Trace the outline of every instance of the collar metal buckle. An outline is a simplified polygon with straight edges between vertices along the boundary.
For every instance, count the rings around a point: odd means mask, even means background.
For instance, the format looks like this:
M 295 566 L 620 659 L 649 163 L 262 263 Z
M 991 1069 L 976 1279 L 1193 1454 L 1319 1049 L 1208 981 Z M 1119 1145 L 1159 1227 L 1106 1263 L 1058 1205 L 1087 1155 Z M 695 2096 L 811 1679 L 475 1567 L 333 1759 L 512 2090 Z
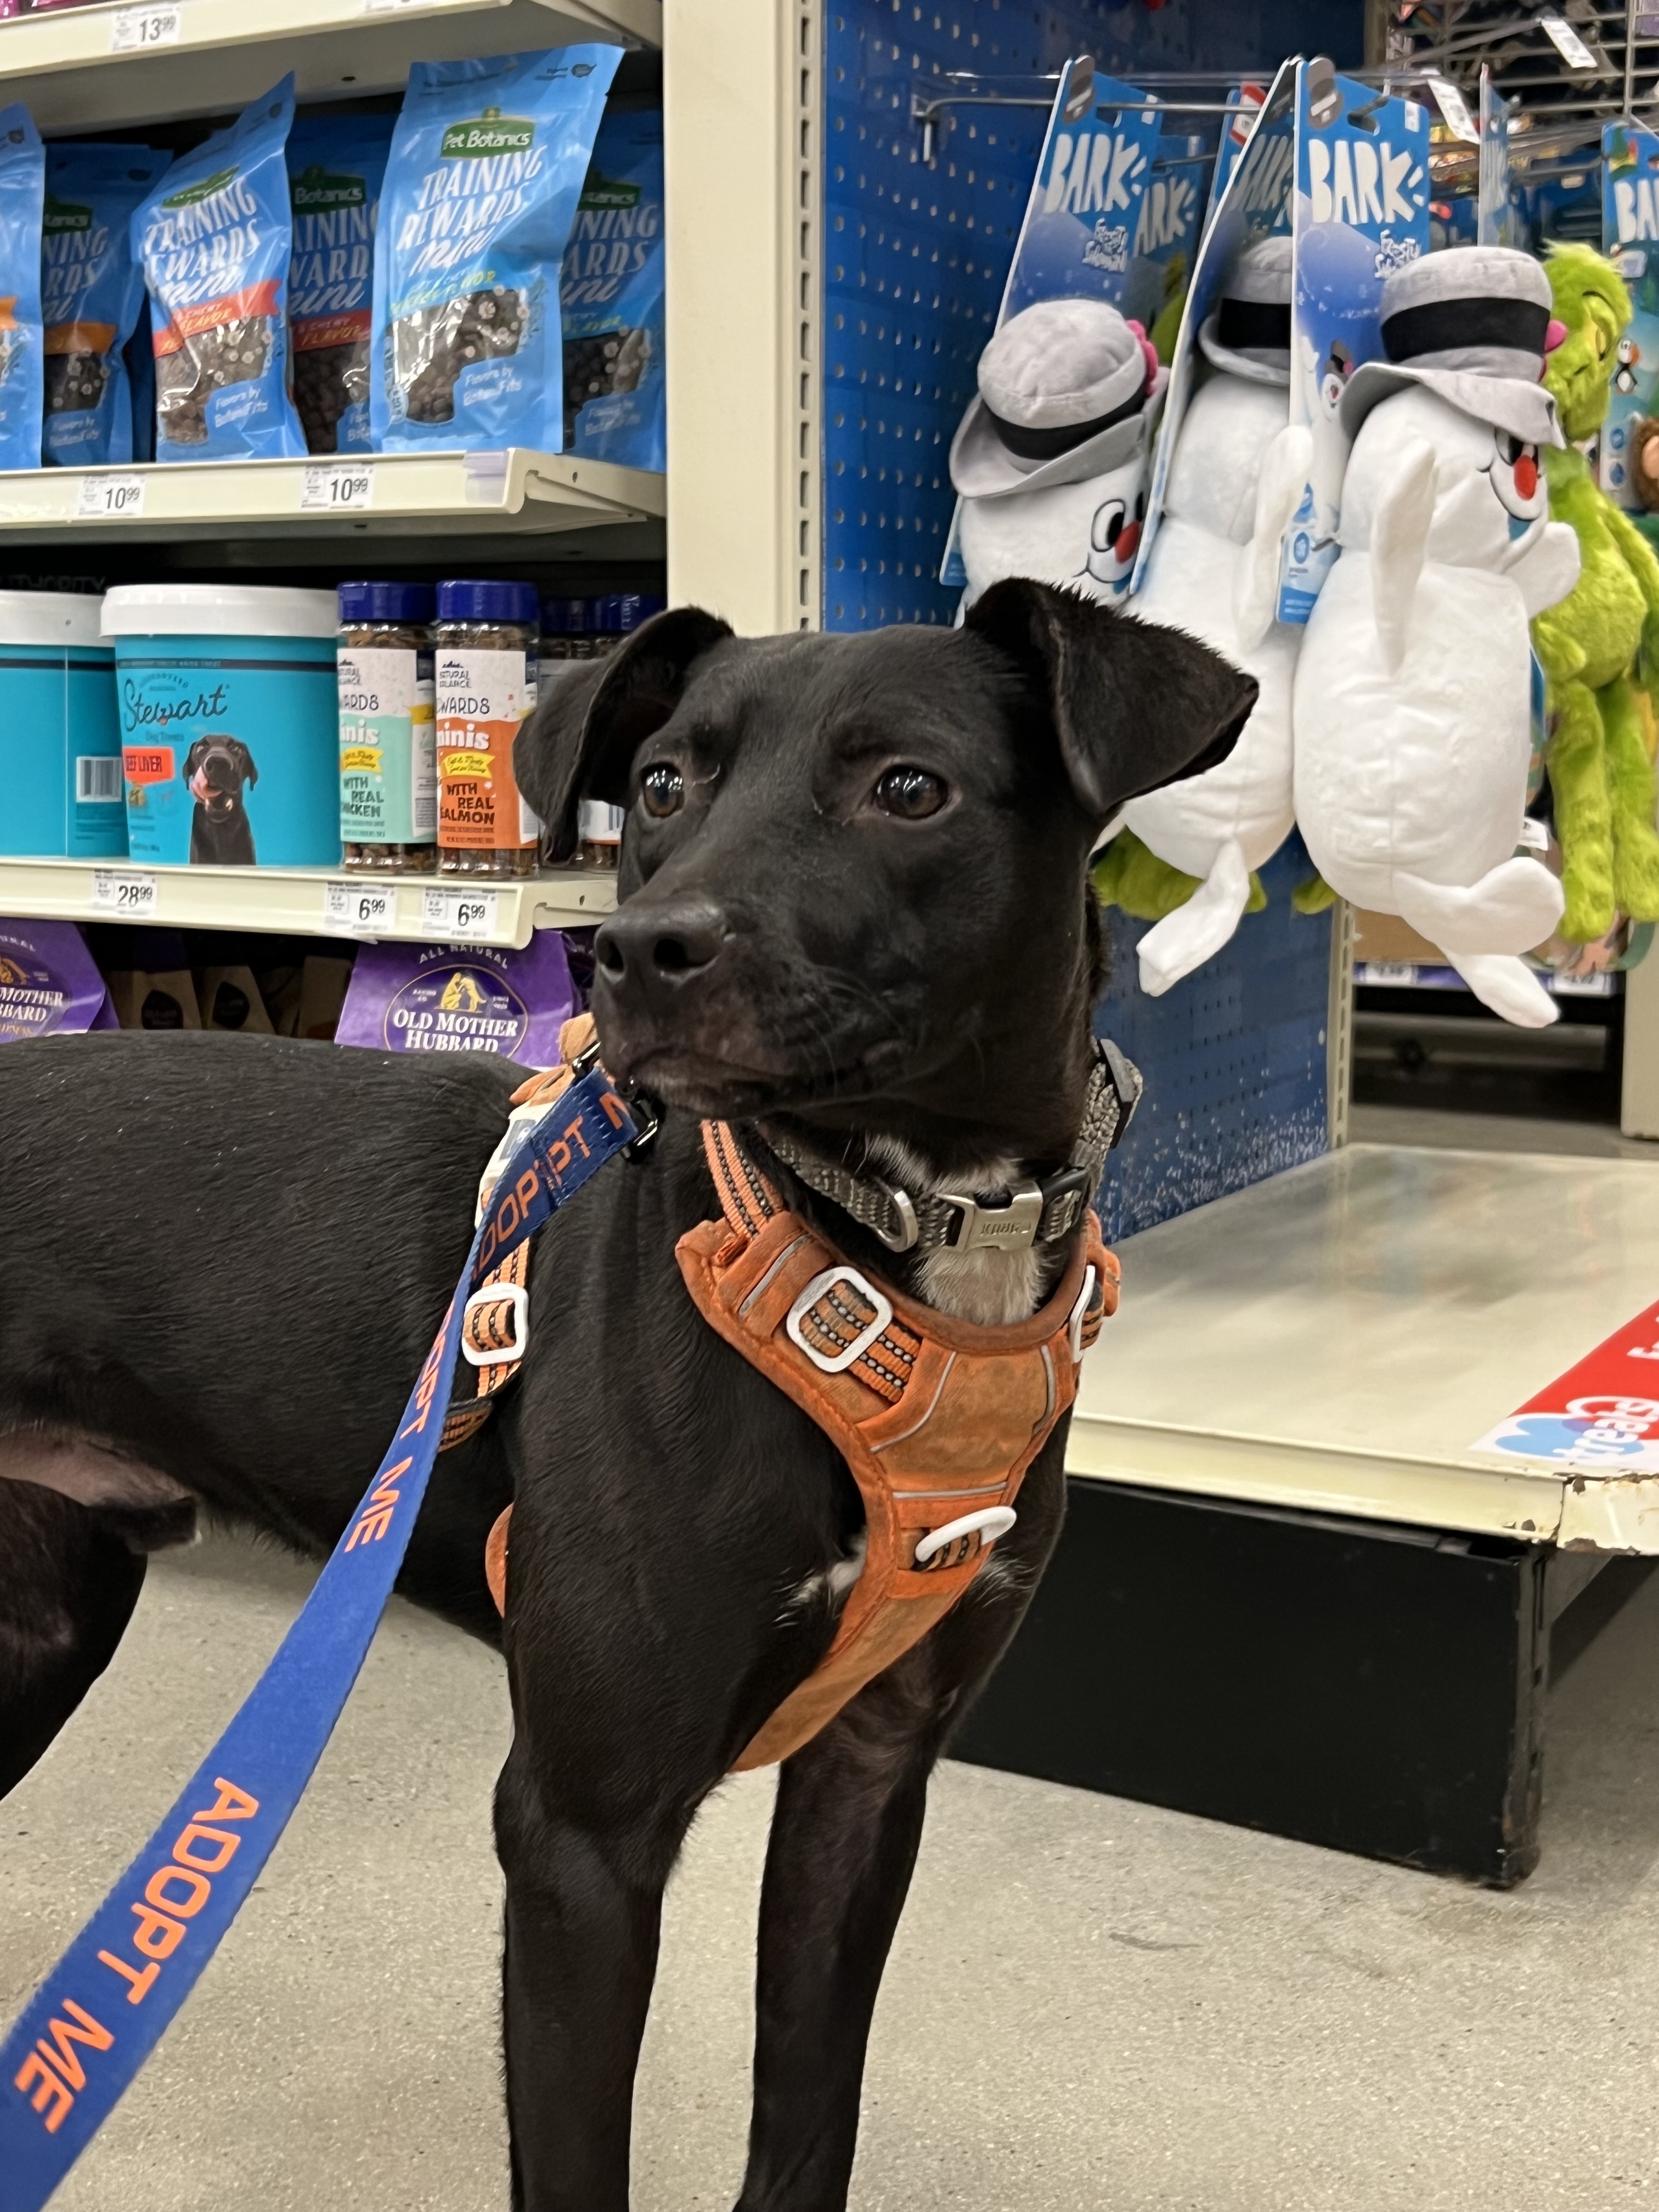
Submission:
M 1036 1182 L 1029 1180 L 1012 1186 L 1005 1202 L 993 1206 L 970 1194 L 941 1190 L 937 1195 L 958 1212 L 960 1218 L 956 1233 L 948 1249 L 961 1251 L 990 1249 L 1022 1249 L 1034 1246 L 1044 1207 L 1043 1190 Z

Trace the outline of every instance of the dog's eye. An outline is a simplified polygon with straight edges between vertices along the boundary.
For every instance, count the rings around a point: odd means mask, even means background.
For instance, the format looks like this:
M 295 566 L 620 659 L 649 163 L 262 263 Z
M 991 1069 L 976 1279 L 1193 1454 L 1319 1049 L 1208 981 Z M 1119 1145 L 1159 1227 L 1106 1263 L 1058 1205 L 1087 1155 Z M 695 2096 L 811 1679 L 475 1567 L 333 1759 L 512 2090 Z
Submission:
M 873 793 L 874 804 L 882 811 L 902 819 L 920 820 L 937 813 L 945 804 L 949 792 L 943 780 L 926 769 L 906 763 L 887 770 L 878 781 Z
M 657 763 L 647 768 L 641 778 L 641 794 L 646 811 L 654 817 L 662 818 L 672 815 L 679 809 L 684 799 L 684 782 L 680 770 L 671 763 Z

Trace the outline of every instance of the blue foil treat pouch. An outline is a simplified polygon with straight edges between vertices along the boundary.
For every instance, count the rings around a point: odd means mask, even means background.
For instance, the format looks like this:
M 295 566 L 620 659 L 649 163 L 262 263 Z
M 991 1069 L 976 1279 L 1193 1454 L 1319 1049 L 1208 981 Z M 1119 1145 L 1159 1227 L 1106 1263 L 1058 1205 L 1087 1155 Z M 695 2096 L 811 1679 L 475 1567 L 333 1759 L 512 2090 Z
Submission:
M 661 110 L 608 112 L 602 124 L 564 259 L 561 282 L 564 386 L 564 442 L 567 451 L 658 472 L 665 469 L 665 382 L 664 343 L 664 158 Z
M 293 120 L 294 79 L 291 74 L 235 120 L 172 166 L 133 216 L 132 242 L 150 296 L 156 379 L 156 460 L 167 461 L 230 457 L 293 458 L 305 454 L 305 442 L 288 388 L 288 283 L 292 237 L 285 148 Z
M 557 278 L 620 48 L 599 44 L 487 59 L 414 64 L 388 165 L 376 238 L 371 435 L 377 450 L 526 447 L 556 452 L 563 444 L 562 351 Z
M 40 242 L 44 206 L 46 157 L 41 141 L 26 106 L 16 103 L 0 111 L 0 469 L 36 468 L 40 465 L 43 374 L 40 303 Z
M 287 149 L 293 228 L 289 301 L 295 404 L 308 448 L 313 453 L 369 452 L 369 366 L 373 312 L 374 240 L 381 188 L 394 125 L 391 117 L 322 115 L 296 120 Z
M 54 143 L 47 151 L 40 276 L 45 390 L 42 461 L 74 467 L 131 460 L 134 457 L 131 393 L 124 350 L 132 337 L 144 299 L 143 274 L 131 256 L 132 214 L 167 166 L 167 156 L 142 147 Z

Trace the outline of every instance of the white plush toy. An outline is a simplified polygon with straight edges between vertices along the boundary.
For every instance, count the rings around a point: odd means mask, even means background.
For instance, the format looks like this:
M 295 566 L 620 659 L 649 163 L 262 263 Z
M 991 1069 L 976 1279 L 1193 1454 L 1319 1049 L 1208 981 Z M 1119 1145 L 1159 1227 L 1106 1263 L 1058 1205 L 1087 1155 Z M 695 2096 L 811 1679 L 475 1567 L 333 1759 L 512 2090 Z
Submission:
M 1480 1000 L 1512 1023 L 1540 1027 L 1556 1018 L 1555 1004 L 1519 955 L 1547 938 L 1563 911 L 1561 884 L 1537 860 L 1519 852 L 1531 750 L 1529 617 L 1567 595 L 1578 576 L 1577 540 L 1568 526 L 1550 523 L 1539 446 L 1562 442 L 1553 400 L 1540 385 L 1551 310 L 1548 280 L 1531 257 L 1508 249 L 1470 246 L 1428 256 L 1389 278 L 1382 299 L 1382 336 L 1390 360 L 1361 365 L 1343 398 L 1344 427 L 1354 439 L 1342 492 L 1340 553 L 1308 623 L 1294 686 L 1294 789 L 1297 822 L 1317 868 L 1337 893 L 1369 910 L 1398 915 L 1441 950 Z
M 1217 315 L 1206 321 L 1200 342 L 1213 371 L 1185 415 L 1167 482 L 1163 520 L 1132 614 L 1191 633 L 1258 678 L 1259 700 L 1226 761 L 1129 803 L 1122 821 L 1160 860 L 1202 881 L 1191 896 L 1138 942 L 1140 988 L 1158 996 L 1210 958 L 1231 938 L 1249 898 L 1249 875 L 1276 851 L 1293 825 L 1291 716 L 1292 678 L 1302 632 L 1273 621 L 1280 539 L 1305 484 L 1311 459 L 1309 433 L 1288 427 L 1291 241 L 1279 238 L 1247 249 L 1231 276 Z
M 1096 599 L 1116 600 L 1127 593 L 1144 522 L 1150 425 L 1168 379 L 1139 327 L 1103 301 L 1077 297 L 1038 303 L 1010 319 L 986 345 L 977 368 L 978 390 L 953 440 L 950 460 L 953 485 L 963 497 L 959 544 L 969 581 L 964 606 L 994 582 L 1015 574 L 1076 589 Z

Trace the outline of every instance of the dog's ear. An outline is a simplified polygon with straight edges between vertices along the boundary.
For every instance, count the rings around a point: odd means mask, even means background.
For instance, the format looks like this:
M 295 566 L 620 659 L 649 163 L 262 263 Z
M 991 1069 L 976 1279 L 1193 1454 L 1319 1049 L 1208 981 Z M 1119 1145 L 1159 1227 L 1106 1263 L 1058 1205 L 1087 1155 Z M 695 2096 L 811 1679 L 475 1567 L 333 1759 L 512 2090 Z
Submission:
M 258 771 L 247 746 L 240 740 L 233 740 L 233 746 L 244 781 L 249 784 L 257 784 L 258 778 Z
M 181 772 L 182 779 L 188 781 L 195 772 L 207 742 L 205 738 L 199 738 L 193 743 L 185 757 Z
M 678 703 L 690 667 L 700 656 L 734 634 L 728 623 L 699 608 L 671 609 L 641 626 L 616 655 L 554 681 L 514 740 L 514 763 L 517 783 L 548 830 L 555 857 L 568 854 L 576 842 L 576 803 L 585 796 L 621 804 L 625 799 L 629 769 L 638 744 L 667 720 Z
M 1228 755 L 1256 702 L 1256 681 L 1182 631 L 1139 622 L 1099 603 L 1030 580 L 1012 578 L 988 587 L 965 616 L 964 629 L 1012 660 L 1052 726 L 1064 765 L 1080 805 L 1103 824 L 1128 799 L 1215 765 Z

